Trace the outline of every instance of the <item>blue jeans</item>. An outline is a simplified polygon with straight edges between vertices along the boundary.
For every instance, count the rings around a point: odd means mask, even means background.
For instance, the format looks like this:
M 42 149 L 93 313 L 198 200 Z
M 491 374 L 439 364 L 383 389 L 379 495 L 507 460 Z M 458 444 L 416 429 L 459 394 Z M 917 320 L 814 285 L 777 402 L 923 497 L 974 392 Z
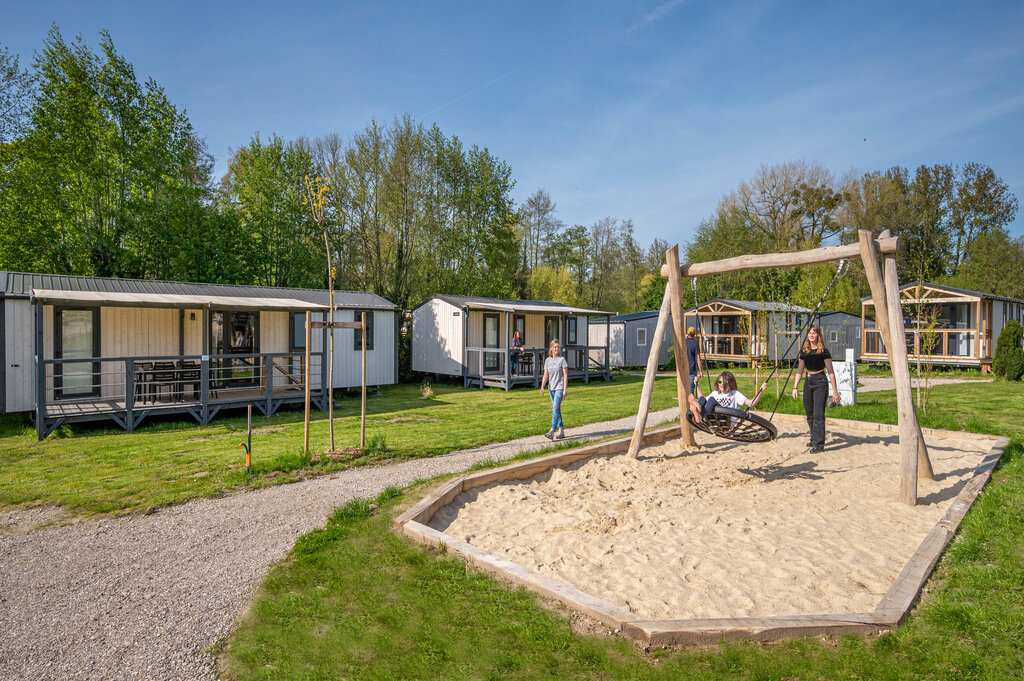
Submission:
M 560 390 L 549 390 L 552 403 L 552 411 L 551 430 L 556 430 L 564 428 L 560 409 L 563 396 L 563 390 L 559 389 Z
M 690 394 L 695 394 L 695 388 L 697 381 L 696 373 L 692 370 L 689 375 L 690 381 Z

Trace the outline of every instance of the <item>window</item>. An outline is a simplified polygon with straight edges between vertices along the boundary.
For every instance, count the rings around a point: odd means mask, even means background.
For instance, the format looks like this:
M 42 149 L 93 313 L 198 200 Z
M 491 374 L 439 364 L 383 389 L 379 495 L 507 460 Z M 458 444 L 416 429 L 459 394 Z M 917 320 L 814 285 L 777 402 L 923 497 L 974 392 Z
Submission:
M 574 317 L 569 317 L 567 320 L 567 329 L 566 333 L 567 337 L 566 341 L 567 345 L 576 345 L 578 336 L 577 331 L 578 318 Z
M 263 362 L 252 356 L 260 352 L 260 343 L 259 336 L 260 318 L 258 312 L 213 310 L 210 316 L 210 345 L 212 354 L 222 356 L 214 360 L 212 368 L 213 383 L 220 388 L 229 387 L 234 388 L 258 385 Z
M 545 316 L 544 321 L 544 348 L 548 348 L 552 340 L 557 339 L 559 336 L 558 332 L 559 326 L 559 317 L 555 316 Z
M 647 346 L 647 329 L 644 327 L 640 327 L 636 329 L 636 342 L 637 346 Z
M 839 337 L 839 331 L 834 329 L 829 331 L 829 335 L 828 335 L 830 343 L 838 343 Z
M 372 351 L 374 347 L 374 328 L 373 311 L 367 310 L 354 310 L 353 321 L 360 322 L 362 312 L 366 312 L 367 336 L 367 340 L 366 351 Z M 362 329 L 354 329 L 354 351 L 362 351 Z
M 304 351 L 306 342 L 306 331 L 305 326 L 306 316 L 306 312 L 290 312 L 290 351 Z
M 526 342 L 526 317 L 523 315 L 514 315 L 514 330 L 518 330 L 520 334 L 520 338 L 525 348 Z
M 84 359 L 98 357 L 100 353 L 99 325 L 100 317 L 99 308 L 68 308 L 54 307 L 55 323 L 54 354 L 57 359 Z M 54 399 L 76 396 L 98 396 L 100 381 L 100 362 L 69 362 L 54 365 Z

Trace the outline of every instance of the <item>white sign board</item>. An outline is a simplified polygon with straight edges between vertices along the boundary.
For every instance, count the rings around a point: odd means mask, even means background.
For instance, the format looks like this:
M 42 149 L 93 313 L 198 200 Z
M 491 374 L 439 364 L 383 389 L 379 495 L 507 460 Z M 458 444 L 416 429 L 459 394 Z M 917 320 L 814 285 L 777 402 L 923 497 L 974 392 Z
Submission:
M 833 361 L 833 368 L 835 373 L 837 386 L 842 404 L 845 405 L 856 405 L 857 367 L 853 349 L 846 349 L 846 360 L 842 362 Z M 832 397 L 831 382 L 829 385 L 829 396 Z

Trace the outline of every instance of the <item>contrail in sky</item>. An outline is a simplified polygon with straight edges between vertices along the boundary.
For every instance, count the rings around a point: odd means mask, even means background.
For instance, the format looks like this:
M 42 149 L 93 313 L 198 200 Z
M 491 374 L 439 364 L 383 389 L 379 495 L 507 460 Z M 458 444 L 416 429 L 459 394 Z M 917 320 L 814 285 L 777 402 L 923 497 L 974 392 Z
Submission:
M 655 8 L 649 12 L 636 23 L 627 29 L 627 33 L 632 33 L 643 27 L 655 22 L 659 20 L 678 6 L 684 3 L 687 0 L 668 0 Z
M 422 118 L 426 118 L 443 109 L 473 94 L 525 69 L 565 49 L 572 43 L 557 48 L 539 56 L 532 60 L 489 81 L 482 84 L 437 107 L 423 115 Z

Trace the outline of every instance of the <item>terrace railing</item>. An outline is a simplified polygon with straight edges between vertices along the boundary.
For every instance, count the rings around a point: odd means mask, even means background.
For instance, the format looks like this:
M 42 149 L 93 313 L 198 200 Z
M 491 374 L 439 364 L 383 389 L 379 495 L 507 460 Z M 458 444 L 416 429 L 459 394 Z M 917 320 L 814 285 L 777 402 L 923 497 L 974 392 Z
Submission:
M 977 351 L 977 329 L 904 329 L 908 355 L 912 358 L 921 357 L 940 364 L 943 359 L 950 362 L 971 361 L 979 361 L 987 358 L 987 344 L 983 342 L 980 357 Z M 886 359 L 886 349 L 881 337 L 881 331 L 877 329 L 864 329 L 862 355 L 870 359 Z
M 543 372 L 543 367 L 549 351 L 545 348 L 528 348 L 515 352 L 506 352 L 506 348 L 493 348 L 467 347 L 467 384 L 477 382 L 482 388 L 487 382 L 507 388 L 519 384 L 528 384 L 539 385 Z M 592 347 L 574 345 L 563 347 L 562 353 L 568 365 L 570 378 L 589 380 L 590 376 L 607 376 L 607 350 L 603 347 Z M 506 363 L 508 363 L 508 382 L 506 386 Z
M 130 432 L 149 414 L 181 412 L 190 414 L 202 423 L 208 423 L 222 407 L 251 404 L 266 415 L 273 414 L 283 402 L 304 398 L 307 379 L 319 402 L 325 398 L 326 383 L 323 379 L 323 352 L 311 353 L 311 369 L 307 377 L 304 365 L 304 353 L 258 353 L 227 355 L 146 356 L 45 359 L 37 369 L 37 432 L 41 440 L 64 421 L 109 417 Z

